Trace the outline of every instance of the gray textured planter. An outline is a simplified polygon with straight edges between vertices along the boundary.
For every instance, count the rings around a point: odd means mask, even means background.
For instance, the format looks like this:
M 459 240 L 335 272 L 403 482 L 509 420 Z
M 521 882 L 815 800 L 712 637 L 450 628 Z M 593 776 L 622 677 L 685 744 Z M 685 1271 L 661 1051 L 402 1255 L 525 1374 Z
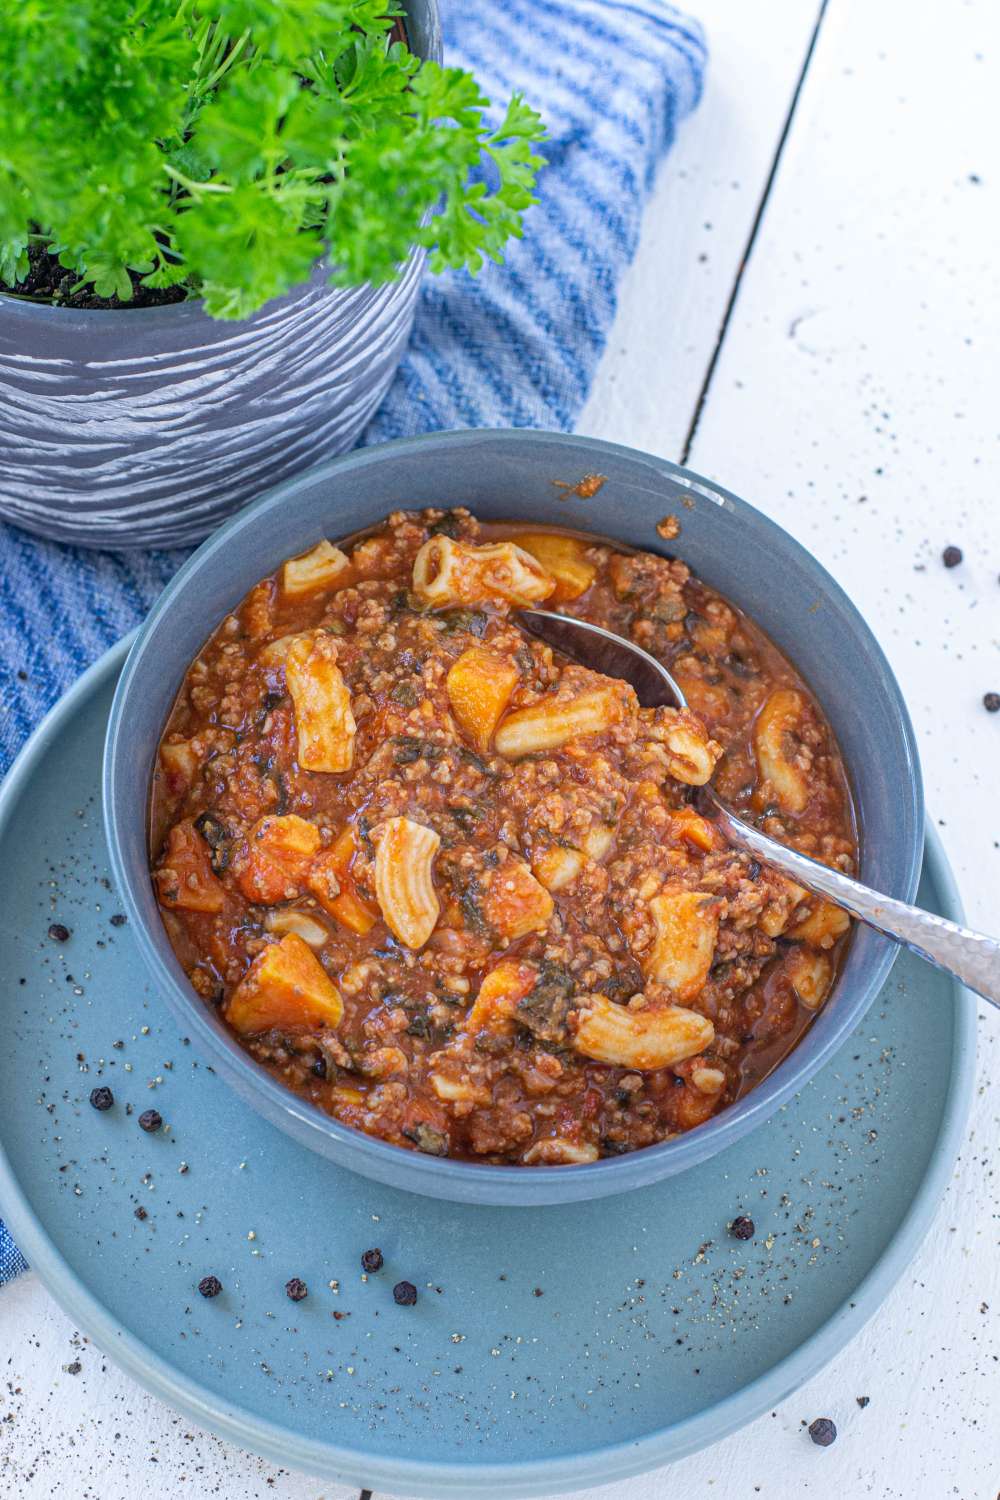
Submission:
M 94 547 L 167 545 L 199 541 L 234 510 L 275 483 L 350 447 L 377 406 L 395 371 L 410 330 L 424 262 L 423 251 L 412 253 L 398 282 L 378 288 L 331 289 L 321 268 L 307 283 L 239 323 L 212 321 L 196 301 L 149 309 L 73 311 L 0 294 L 0 517 L 48 537 Z M 438 0 L 407 0 L 409 43 L 419 55 L 441 59 Z

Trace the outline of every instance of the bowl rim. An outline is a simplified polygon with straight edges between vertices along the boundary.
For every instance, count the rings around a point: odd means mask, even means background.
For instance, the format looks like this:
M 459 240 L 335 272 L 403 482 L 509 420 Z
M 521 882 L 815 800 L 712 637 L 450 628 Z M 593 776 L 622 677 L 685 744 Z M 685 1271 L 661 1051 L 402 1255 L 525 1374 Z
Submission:
M 748 1094 L 697 1129 L 633 1153 L 570 1166 L 505 1166 L 426 1156 L 346 1126 L 290 1090 L 250 1058 L 231 1033 L 197 998 L 175 956 L 161 953 L 133 890 L 123 847 L 130 821 L 115 794 L 126 751 L 122 730 L 135 682 L 155 647 L 157 632 L 190 580 L 230 545 L 230 539 L 303 487 L 432 447 L 446 453 L 483 444 L 558 448 L 595 459 L 602 454 L 642 465 L 744 518 L 785 549 L 791 547 L 823 596 L 850 619 L 856 639 L 864 640 L 866 664 L 891 704 L 908 773 L 905 787 L 900 788 L 902 823 L 912 830 L 897 890 L 886 893 L 912 902 L 919 880 L 924 841 L 924 804 L 921 771 L 912 723 L 898 684 L 878 641 L 846 592 L 802 544 L 770 518 L 716 482 L 655 455 L 601 439 L 528 428 L 477 428 L 424 434 L 359 449 L 309 469 L 271 489 L 235 514 L 194 551 L 166 586 L 135 635 L 117 685 L 109 717 L 102 771 L 103 815 L 113 876 L 146 966 L 173 1013 L 232 1088 L 305 1144 L 351 1169 L 407 1190 L 455 1200 L 506 1205 L 560 1203 L 624 1192 L 687 1169 L 713 1156 L 763 1122 L 826 1064 L 867 1011 L 888 976 L 898 952 L 897 945 L 873 935 L 869 970 L 814 1051 L 797 1066 L 798 1045 Z

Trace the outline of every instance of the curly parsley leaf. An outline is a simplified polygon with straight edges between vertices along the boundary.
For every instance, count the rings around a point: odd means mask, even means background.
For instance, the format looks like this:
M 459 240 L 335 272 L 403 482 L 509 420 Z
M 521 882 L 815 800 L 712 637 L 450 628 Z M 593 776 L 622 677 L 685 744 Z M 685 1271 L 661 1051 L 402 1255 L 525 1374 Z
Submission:
M 135 279 L 150 287 L 184 286 L 217 317 L 241 317 L 308 278 L 317 261 L 329 262 L 331 279 L 340 286 L 393 280 L 415 245 L 427 248 L 432 268 L 480 268 L 486 259 L 497 260 L 533 201 L 544 130 L 536 112 L 515 96 L 498 126 L 488 124 L 489 103 L 469 73 L 418 59 L 391 35 L 400 7 L 391 0 L 218 0 L 206 9 L 186 0 L 0 0 L 0 280 L 15 287 L 28 274 L 30 245 L 45 247 L 99 295 L 128 300 Z

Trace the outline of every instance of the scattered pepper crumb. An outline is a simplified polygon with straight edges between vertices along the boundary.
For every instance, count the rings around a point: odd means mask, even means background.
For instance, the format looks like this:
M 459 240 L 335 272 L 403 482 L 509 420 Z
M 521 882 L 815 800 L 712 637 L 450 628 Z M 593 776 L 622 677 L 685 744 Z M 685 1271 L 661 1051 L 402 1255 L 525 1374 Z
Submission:
M 551 481 L 552 485 L 559 490 L 563 491 L 565 496 L 574 495 L 578 498 L 585 499 L 593 498 L 600 490 L 607 481 L 607 476 L 595 473 L 585 474 L 576 484 L 571 484 L 565 481 L 557 480 Z
M 832 1420 L 823 1416 L 814 1420 L 808 1427 L 809 1435 L 814 1444 L 821 1446 L 830 1446 L 837 1438 L 837 1428 Z

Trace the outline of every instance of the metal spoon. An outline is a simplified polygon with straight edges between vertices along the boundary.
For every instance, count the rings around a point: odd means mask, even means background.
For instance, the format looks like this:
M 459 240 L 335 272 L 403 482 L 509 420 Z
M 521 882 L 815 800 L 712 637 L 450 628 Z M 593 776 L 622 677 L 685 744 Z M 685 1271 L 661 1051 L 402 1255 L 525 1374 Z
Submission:
M 954 977 L 983 998 L 1000 1007 L 1000 941 L 965 928 L 929 912 L 881 894 L 851 878 L 777 842 L 731 812 L 709 785 L 699 789 L 699 797 L 733 847 L 744 850 L 786 875 L 810 891 L 832 901 L 868 925 Z M 585 667 L 630 682 L 644 708 L 666 705 L 687 708 L 686 697 L 668 670 L 650 654 L 627 640 L 587 621 L 542 610 L 520 609 L 518 619 L 530 633 Z

